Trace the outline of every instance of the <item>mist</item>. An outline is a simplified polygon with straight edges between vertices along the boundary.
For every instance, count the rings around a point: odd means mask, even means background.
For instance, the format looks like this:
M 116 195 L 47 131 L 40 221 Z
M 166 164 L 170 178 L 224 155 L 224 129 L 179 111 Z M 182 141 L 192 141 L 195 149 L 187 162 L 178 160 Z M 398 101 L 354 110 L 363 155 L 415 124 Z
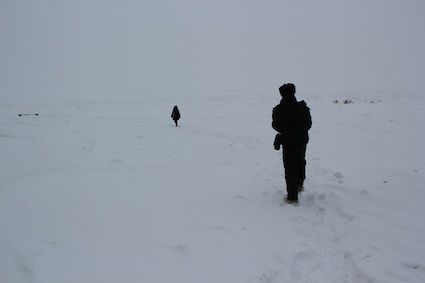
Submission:
M 182 97 L 224 95 L 274 95 L 281 84 L 291 82 L 297 84 L 297 93 L 407 92 L 424 91 L 425 63 L 425 40 L 422 28 L 425 24 L 425 1 L 189 1 L 140 1 L 122 0 L 98 1 L 94 0 L 82 1 L 7 1 L 1 0 L 0 5 L 0 94 L 2 103 L 29 103 L 59 101 L 104 100 L 142 100 L 148 97 Z

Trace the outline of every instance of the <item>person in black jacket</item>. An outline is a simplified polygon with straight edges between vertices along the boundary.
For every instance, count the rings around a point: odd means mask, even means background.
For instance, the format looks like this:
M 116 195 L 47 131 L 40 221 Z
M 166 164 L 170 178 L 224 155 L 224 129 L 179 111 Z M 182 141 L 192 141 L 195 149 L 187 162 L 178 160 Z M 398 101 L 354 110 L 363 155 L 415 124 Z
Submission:
M 295 85 L 288 83 L 280 87 L 279 91 L 282 97 L 280 104 L 273 108 L 272 119 L 272 126 L 278 133 L 275 142 L 275 149 L 279 149 L 282 144 L 283 161 L 285 172 L 285 177 L 287 189 L 287 196 L 284 201 L 293 204 L 298 204 L 298 192 L 303 191 L 303 184 L 306 177 L 305 172 L 306 161 L 305 159 L 306 147 L 309 140 L 308 130 L 311 128 L 312 123 L 310 110 L 304 101 L 297 102 L 295 95 Z
M 178 108 L 177 106 L 178 105 L 174 106 L 171 116 L 175 123 L 176 127 L 178 126 L 178 121 L 181 117 L 179 109 Z

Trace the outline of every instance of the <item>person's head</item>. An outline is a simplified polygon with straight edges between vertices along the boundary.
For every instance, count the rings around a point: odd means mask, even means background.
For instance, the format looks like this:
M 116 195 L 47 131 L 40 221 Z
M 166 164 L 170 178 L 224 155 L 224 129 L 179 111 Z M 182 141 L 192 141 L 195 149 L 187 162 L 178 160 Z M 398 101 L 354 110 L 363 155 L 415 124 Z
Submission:
M 296 100 L 295 95 L 296 90 L 295 85 L 291 83 L 289 83 L 282 85 L 279 89 L 279 91 L 283 99 L 290 101 L 294 101 Z

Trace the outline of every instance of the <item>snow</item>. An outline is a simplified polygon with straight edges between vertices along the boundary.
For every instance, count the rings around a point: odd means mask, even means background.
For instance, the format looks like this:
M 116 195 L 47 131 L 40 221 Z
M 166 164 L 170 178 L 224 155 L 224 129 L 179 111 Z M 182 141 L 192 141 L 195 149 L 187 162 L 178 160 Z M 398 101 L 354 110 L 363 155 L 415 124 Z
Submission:
M 134 102 L 118 101 L 114 103 L 99 101 L 36 105 L 0 105 L 0 282 L 84 283 L 133 282 L 251 282 L 423 282 L 425 275 L 425 236 L 424 208 L 425 153 L 422 149 L 425 139 L 424 93 L 360 93 L 356 94 L 297 94 L 299 100 L 304 99 L 311 109 L 313 121 L 307 153 L 307 180 L 297 208 L 282 202 L 285 192 L 281 154 L 273 149 L 274 132 L 271 127 L 271 110 L 279 101 L 279 96 L 232 96 L 165 98 L 150 98 Z M 176 103 L 183 116 L 176 128 L 169 114 Z M 39 116 L 18 116 L 19 113 L 39 113 Z M 343 104 L 344 99 L 350 99 L 353 103 Z

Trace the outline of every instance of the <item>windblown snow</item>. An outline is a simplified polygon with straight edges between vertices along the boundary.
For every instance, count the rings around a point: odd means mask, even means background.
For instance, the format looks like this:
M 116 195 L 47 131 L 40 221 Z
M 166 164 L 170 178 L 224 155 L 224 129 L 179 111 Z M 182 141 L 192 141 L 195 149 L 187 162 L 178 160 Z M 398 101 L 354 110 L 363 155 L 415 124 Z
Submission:
M 425 282 L 425 189 L 425 138 L 424 93 L 382 93 L 353 95 L 339 94 L 327 95 L 297 94 L 297 99 L 306 101 L 311 110 L 313 121 L 307 153 L 307 180 L 297 208 L 281 202 L 285 193 L 281 153 L 273 149 L 274 132 L 271 126 L 271 110 L 279 101 L 279 96 L 239 96 L 168 98 L 149 99 L 136 102 L 94 102 L 42 105 L 0 105 L 0 282 L 53 283 L 179 282 L 194 283 L 371 282 Z M 177 104 L 183 117 L 176 128 L 170 117 L 172 107 Z M 21 112 L 38 116 L 18 116 Z

